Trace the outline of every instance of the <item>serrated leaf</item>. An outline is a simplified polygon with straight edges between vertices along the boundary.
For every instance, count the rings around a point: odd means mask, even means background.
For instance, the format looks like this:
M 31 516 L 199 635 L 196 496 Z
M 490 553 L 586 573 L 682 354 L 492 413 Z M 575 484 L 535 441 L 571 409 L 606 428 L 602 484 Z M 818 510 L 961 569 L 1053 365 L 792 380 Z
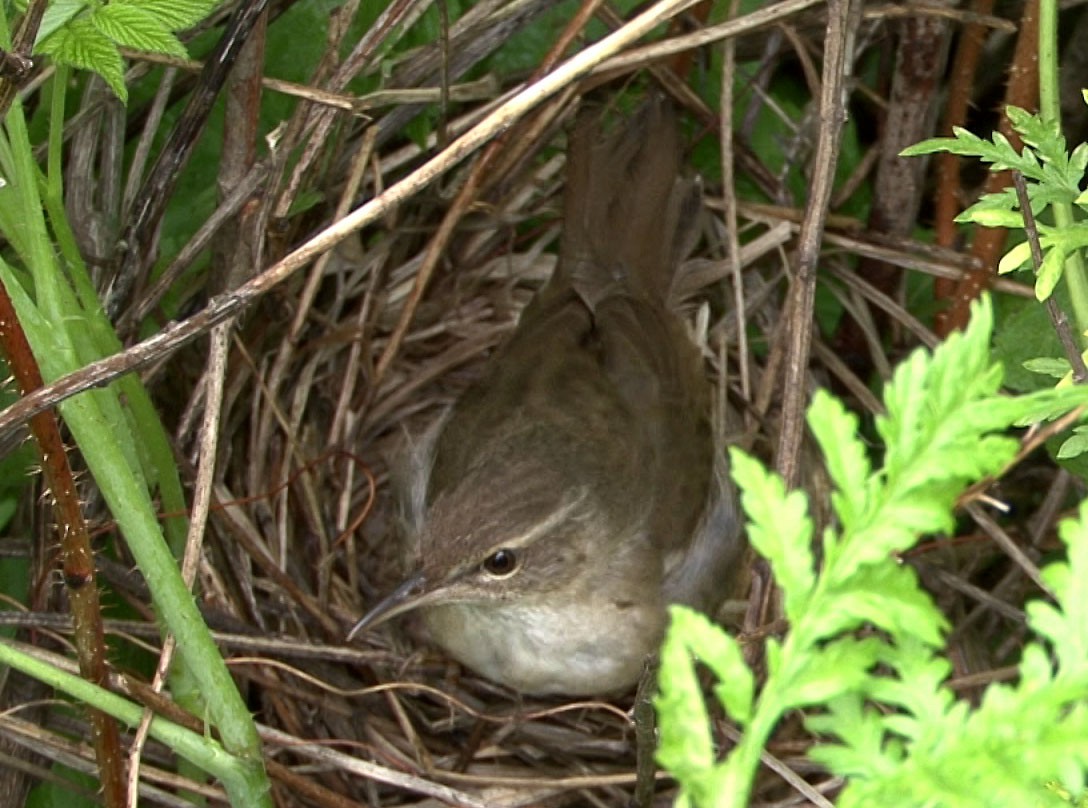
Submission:
M 947 629 L 947 622 L 926 592 L 922 590 L 912 569 L 892 563 L 883 563 L 856 570 L 848 580 L 829 589 L 830 607 L 820 620 L 813 620 L 814 634 L 818 637 L 855 629 L 868 624 L 889 632 L 893 636 L 916 639 L 918 643 L 933 647 L 940 646 L 942 633 Z
M 707 770 L 713 767 L 715 760 L 713 741 L 709 729 L 709 717 L 696 674 L 694 664 L 683 636 L 670 630 L 667 634 L 661 649 L 661 667 L 659 675 L 659 692 L 654 701 L 656 710 L 661 717 L 659 729 L 660 740 L 656 756 L 661 765 L 670 770 L 683 782 L 697 779 Z
M 885 388 L 884 396 L 887 414 L 876 419 L 876 428 L 887 444 L 884 469 L 889 485 L 912 489 L 932 474 L 947 478 L 942 461 L 934 460 L 928 465 L 918 463 L 919 458 L 930 457 L 960 440 L 960 423 L 954 423 L 953 415 L 970 401 L 995 392 L 1001 381 L 1001 367 L 990 363 L 988 345 L 992 322 L 992 312 L 988 303 L 978 307 L 966 332 L 952 334 L 931 356 L 923 350 L 915 351 L 899 365 Z M 984 411 L 978 418 L 989 418 Z
M 827 642 L 818 654 L 809 654 L 786 683 L 782 693 L 787 710 L 825 702 L 857 689 L 868 678 L 869 670 L 879 661 L 881 641 L 874 637 L 859 639 L 847 636 Z
M 1048 388 L 1014 398 L 1001 399 L 998 415 L 1012 417 L 1014 425 L 1023 426 L 1054 419 L 1088 403 L 1088 385 L 1073 385 L 1060 387 Z
M 828 701 L 826 715 L 805 715 L 805 725 L 811 731 L 839 738 L 843 744 L 821 743 L 809 750 L 808 756 L 837 774 L 847 777 L 873 777 L 892 771 L 902 756 L 901 746 L 887 743 L 882 716 L 878 711 L 869 708 L 857 694 L 845 694 Z
M 210 14 L 219 4 L 219 0 L 111 0 L 111 5 L 136 7 L 156 18 L 170 31 L 180 31 L 194 26 Z
M 960 146 L 956 138 L 939 137 L 927 139 L 911 145 L 900 151 L 899 156 L 905 157 L 920 156 L 941 152 L 949 151 Z M 973 153 L 969 156 L 975 156 Z
M 1050 685 L 1053 679 L 1053 666 L 1049 655 L 1039 642 L 1028 644 L 1023 650 L 1019 667 L 1021 691 L 1028 693 Z M 1028 603 L 1029 620 L 1032 604 Z
M 1049 637 L 1063 666 L 1074 668 L 1078 665 L 1088 665 L 1088 605 L 1088 588 L 1084 584 L 1088 579 L 1088 501 L 1083 501 L 1079 507 L 1077 519 L 1062 520 L 1058 528 L 1059 537 L 1066 547 L 1066 561 L 1050 564 L 1042 572 L 1043 579 L 1055 594 L 1061 606 L 1060 612 L 1043 603 L 1032 603 L 1035 609 L 1029 612 L 1029 624 Z M 1060 624 L 1050 626 L 1050 632 L 1044 632 L 1037 622 L 1043 614 L 1048 614 Z
M 90 5 L 91 0 L 54 0 L 48 4 L 42 19 L 35 40 L 35 52 L 40 52 L 38 46 Z
M 1044 235 L 1040 239 L 1044 249 L 1051 246 L 1058 247 L 1068 254 L 1088 247 L 1088 224 L 1081 222 L 1075 222 L 1060 228 L 1052 228 L 1040 227 L 1040 232 Z
M 977 710 L 947 689 L 948 661 L 935 653 L 947 624 L 909 568 L 897 566 L 889 551 L 910 546 L 922 534 L 953 526 L 953 501 L 967 483 L 998 470 L 1014 456 L 1018 443 L 1006 430 L 1017 419 L 1054 417 L 1088 401 L 1088 387 L 1053 388 L 1014 398 L 1000 393 L 1002 370 L 988 356 L 994 316 L 987 296 L 973 307 L 971 325 L 931 353 L 915 352 L 897 368 L 884 393 L 888 412 L 875 423 L 886 444 L 884 467 L 873 474 L 866 455 L 857 449 L 857 424 L 828 394 L 818 394 L 808 415 L 815 435 L 828 454 L 842 536 L 826 528 L 823 567 L 813 577 L 804 507 L 792 504 L 780 481 L 743 453 L 734 453 L 734 471 L 747 500 L 756 506 L 754 547 L 774 554 L 778 566 L 772 565 L 789 605 L 792 585 L 804 586 L 803 609 L 787 605 L 791 631 L 783 640 L 769 639 L 766 646 L 767 681 L 741 744 L 727 765 L 757 757 L 738 754 L 759 726 L 767 733 L 784 711 L 799 706 L 827 712 L 807 718 L 808 727 L 840 739 L 812 751 L 836 773 L 852 777 L 836 804 L 858 808 L 879 805 L 945 806 L 1042 805 L 1042 781 L 1059 779 L 1071 788 L 1083 784 L 1088 755 L 1088 634 L 1088 504 L 1082 505 L 1080 522 L 1061 526 L 1069 561 L 1048 566 L 1043 572 L 1058 601 L 1028 604 L 1029 622 L 1054 652 L 1032 642 L 1024 649 L 1018 686 L 991 685 Z M 785 557 L 790 544 L 798 544 L 803 563 Z M 743 664 L 733 649 L 726 670 Z M 876 634 L 858 638 L 859 627 L 876 628 Z M 703 792 L 706 806 L 722 792 Z M 716 780 L 722 789 L 736 781 Z
M 187 57 L 187 51 L 181 43 L 168 29 L 161 20 L 140 6 L 112 2 L 97 9 L 90 17 L 91 22 L 98 30 L 117 44 L 139 50 L 165 54 L 183 58 Z
M 952 669 L 947 659 L 935 653 L 935 645 L 904 634 L 885 646 L 880 662 L 893 671 L 895 675 L 874 677 L 867 691 L 869 697 L 881 703 L 900 707 L 911 721 L 931 723 L 951 709 L 956 699 L 945 683 Z M 898 722 L 893 731 L 915 740 L 919 735 L 917 724 Z
M 803 612 L 815 579 L 814 564 L 810 545 L 813 528 L 807 509 L 807 499 L 800 490 L 787 493 L 781 478 L 765 470 L 758 461 L 734 447 L 730 451 L 732 475 L 741 491 L 741 501 L 749 520 L 748 541 L 771 565 L 776 579 L 783 588 L 786 615 L 791 619 Z
M 87 18 L 80 18 L 73 21 L 39 44 L 38 52 L 48 55 L 57 61 L 77 68 L 91 70 L 101 76 L 122 102 L 127 101 L 127 90 L 123 80 L 124 67 L 122 58 L 116 44 L 94 27 Z
M 887 445 L 884 470 L 887 477 L 895 478 L 917 452 L 918 443 L 922 438 L 922 419 L 928 414 L 929 408 L 924 382 L 924 377 L 930 366 L 930 359 L 926 351 L 915 351 L 902 361 L 893 373 L 892 379 L 885 385 L 884 398 L 887 415 L 876 418 L 875 427 Z
M 858 420 L 856 416 L 848 412 L 842 403 L 822 389 L 818 389 L 808 410 L 807 419 L 810 428 L 823 453 L 831 480 L 837 489 L 835 501 L 836 511 L 844 530 L 849 530 L 867 510 L 871 470 L 865 448 L 857 436 Z
M 1080 143 L 1073 151 L 1070 156 L 1069 162 L 1072 170 L 1082 175 L 1088 167 L 1088 143 Z
M 667 642 L 681 642 L 687 651 L 711 670 L 719 682 L 714 688 L 715 694 L 729 715 L 743 725 L 750 719 L 754 692 L 754 678 L 747 666 L 737 642 L 720 627 L 712 622 L 704 615 L 686 607 L 674 605 L 669 607 L 670 621 L 667 637 Z

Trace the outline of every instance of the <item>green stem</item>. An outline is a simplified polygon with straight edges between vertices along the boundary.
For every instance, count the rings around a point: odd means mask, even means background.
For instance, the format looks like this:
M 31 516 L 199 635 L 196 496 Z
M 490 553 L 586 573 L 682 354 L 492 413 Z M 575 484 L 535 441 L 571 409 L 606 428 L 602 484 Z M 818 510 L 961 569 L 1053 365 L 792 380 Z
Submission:
M 221 734 L 224 747 L 263 775 L 261 744 L 251 717 L 177 567 L 177 562 L 165 542 L 149 490 L 156 487 L 183 509 L 181 491 L 165 434 L 137 377 L 131 376 L 104 389 L 89 391 L 61 404 L 60 411 L 150 587 L 156 612 L 178 641 L 180 661 L 174 667 L 188 671 L 193 686 L 173 694 L 183 703 L 207 705 L 206 714 Z M 51 380 L 121 347 L 98 303 L 68 227 L 63 205 L 59 138 L 50 138 L 49 176 L 43 176 L 33 157 L 21 106 L 16 100 L 9 111 L 0 134 L 0 158 L 9 187 L 0 194 L 0 231 L 17 253 L 19 270 L 0 260 L 0 276 L 11 297 L 46 379 Z M 52 112 L 57 120 L 63 119 L 63 85 L 57 84 Z M 53 224 L 52 235 L 42 214 L 44 206 Z M 185 521 L 173 520 L 179 528 Z
M 167 745 L 178 754 L 221 781 L 234 806 L 271 806 L 267 782 L 260 761 L 249 761 L 230 754 L 214 740 L 157 716 L 151 720 L 149 732 L 152 737 Z M 130 727 L 138 726 L 144 712 L 143 707 L 26 653 L 5 641 L 0 641 L 0 663 L 16 669 L 82 702 L 92 705 Z
M 1039 15 L 1039 57 L 1040 113 L 1045 121 L 1061 124 L 1060 97 L 1060 87 L 1058 77 L 1058 0 L 1041 0 Z M 1088 284 L 1082 252 L 1076 249 L 1067 257 L 1063 276 L 1069 290 L 1076 330 L 1080 336 L 1082 347 L 1088 347 L 1088 342 L 1083 335 L 1088 329 Z M 1052 207 L 1055 226 L 1060 229 L 1070 227 L 1075 221 L 1072 205 L 1055 201 Z

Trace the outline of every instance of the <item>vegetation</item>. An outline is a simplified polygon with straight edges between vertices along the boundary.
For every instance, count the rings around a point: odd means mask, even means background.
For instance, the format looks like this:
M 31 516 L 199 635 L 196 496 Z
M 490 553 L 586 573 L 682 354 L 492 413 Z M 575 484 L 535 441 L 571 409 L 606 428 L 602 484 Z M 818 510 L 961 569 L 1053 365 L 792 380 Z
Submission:
M 1057 78 L 1061 58 L 1075 64 L 1077 35 L 1058 53 L 1058 23 L 1076 32 L 1083 19 L 1052 0 L 1025 4 L 1023 17 L 933 15 L 929 10 L 855 2 L 613 3 L 581 18 L 578 2 L 430 0 L 237 0 L 17 0 L 0 8 L 0 342 L 12 379 L 0 412 L 0 589 L 4 593 L 0 743 L 11 744 L 12 803 L 36 806 L 227 801 L 235 805 L 412 804 L 422 796 L 460 805 L 534 804 L 574 790 L 599 804 L 746 805 L 795 797 L 819 806 L 1067 805 L 1083 799 L 1086 747 L 1088 526 L 1084 367 L 1088 296 L 1083 266 L 1088 132 Z M 739 633 L 675 608 L 660 671 L 658 749 L 644 700 L 627 698 L 576 705 L 521 700 L 450 666 L 396 625 L 347 648 L 345 630 L 399 575 L 392 486 L 406 435 L 418 435 L 467 384 L 554 265 L 565 121 L 584 92 L 631 107 L 648 92 L 669 93 L 686 123 L 690 166 L 704 181 L 703 230 L 675 295 L 701 328 L 711 371 L 722 380 L 733 464 L 755 552 L 768 562 Z M 996 43 L 1017 38 L 1015 54 L 994 46 L 983 69 L 970 68 L 972 41 Z M 1000 106 L 985 75 L 1012 76 Z M 803 431 L 819 446 L 822 463 L 808 457 Z M 973 187 L 973 160 L 993 173 Z M 640 47 L 665 42 L 669 59 Z

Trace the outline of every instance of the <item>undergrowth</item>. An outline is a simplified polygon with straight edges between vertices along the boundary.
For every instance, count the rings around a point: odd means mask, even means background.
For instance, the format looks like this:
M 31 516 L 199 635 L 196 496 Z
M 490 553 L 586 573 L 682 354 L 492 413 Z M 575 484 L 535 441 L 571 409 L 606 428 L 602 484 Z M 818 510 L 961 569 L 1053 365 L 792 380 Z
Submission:
M 957 698 L 945 683 L 952 667 L 941 653 L 947 622 L 911 568 L 898 559 L 922 538 L 952 530 L 956 501 L 971 483 L 998 475 L 1012 462 L 1020 443 L 1006 432 L 1014 424 L 1050 417 L 1088 403 L 1088 389 L 1069 386 L 1012 397 L 1001 394 L 1002 368 L 990 360 L 992 308 L 988 298 L 976 306 L 971 326 L 930 353 L 920 349 L 899 366 L 884 392 L 885 414 L 876 420 L 884 446 L 884 465 L 874 469 L 858 432 L 858 419 L 827 391 L 816 392 L 807 420 L 824 458 L 834 488 L 832 503 L 837 522 L 813 541 L 814 527 L 803 492 L 786 490 L 781 480 L 739 449 L 730 453 L 754 548 L 769 562 L 782 596 L 789 632 L 766 644 L 767 677 L 759 692 L 737 641 L 699 615 L 676 607 L 662 654 L 659 761 L 682 783 L 681 806 L 746 806 L 762 750 L 779 722 L 790 711 L 803 710 L 806 727 L 820 738 L 808 755 L 847 780 L 838 806 L 1039 806 L 1068 804 L 1066 795 L 1082 791 L 1088 758 L 1088 581 L 1088 503 L 1060 529 L 1068 557 L 1042 571 L 1051 592 L 1028 606 L 1028 619 L 1036 639 L 1023 649 L 1017 684 L 990 684 L 977 708 Z M 743 733 L 737 747 L 718 763 L 707 710 L 696 679 L 696 658 L 712 670 L 718 680 L 713 693 Z

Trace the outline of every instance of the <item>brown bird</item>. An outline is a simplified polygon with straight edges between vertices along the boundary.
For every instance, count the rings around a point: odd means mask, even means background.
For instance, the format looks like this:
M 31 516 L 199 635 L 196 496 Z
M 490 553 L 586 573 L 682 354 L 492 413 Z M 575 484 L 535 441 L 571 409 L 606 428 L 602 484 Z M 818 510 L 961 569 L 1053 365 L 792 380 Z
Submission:
M 668 602 L 714 610 L 728 594 L 742 544 L 734 494 L 728 480 L 723 447 L 716 447 L 710 420 L 711 393 L 699 353 L 679 317 L 666 306 L 670 287 L 699 206 L 694 184 L 679 178 L 679 138 L 674 114 L 662 101 L 651 102 L 613 134 L 604 135 L 601 111 L 580 114 L 570 139 L 564 224 L 557 270 L 525 310 L 513 335 L 492 359 L 482 379 L 461 398 L 419 450 L 405 502 L 417 562 L 408 578 L 354 627 L 350 636 L 411 609 L 419 609 L 434 641 L 455 658 L 486 677 L 525 693 L 605 694 L 631 686 L 663 636 Z

